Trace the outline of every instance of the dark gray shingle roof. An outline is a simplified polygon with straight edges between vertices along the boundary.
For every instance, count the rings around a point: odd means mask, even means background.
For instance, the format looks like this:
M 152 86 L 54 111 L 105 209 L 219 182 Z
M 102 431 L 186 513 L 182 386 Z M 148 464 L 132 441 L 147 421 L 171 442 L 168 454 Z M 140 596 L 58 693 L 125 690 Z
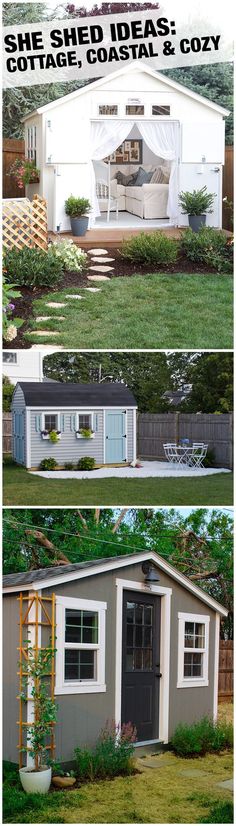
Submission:
M 20 586 L 29 584 L 35 581 L 50 579 L 53 576 L 57 576 L 64 575 L 71 572 L 76 572 L 84 569 L 102 565 L 107 562 L 114 561 L 114 567 L 120 560 L 127 559 L 127 564 L 133 558 L 133 554 L 122 555 L 111 557 L 91 560 L 84 562 L 65 565 L 61 565 L 50 567 L 46 567 L 42 569 L 38 569 L 25 572 L 10 574 L 3 576 L 3 588 L 18 585 Z
M 97 383 L 79 384 L 75 383 L 35 382 L 18 382 L 23 391 L 26 405 L 31 407 L 46 406 L 72 407 L 77 406 L 81 407 L 104 406 L 118 407 L 123 406 L 136 406 L 136 401 L 132 393 L 126 385 L 121 383 Z

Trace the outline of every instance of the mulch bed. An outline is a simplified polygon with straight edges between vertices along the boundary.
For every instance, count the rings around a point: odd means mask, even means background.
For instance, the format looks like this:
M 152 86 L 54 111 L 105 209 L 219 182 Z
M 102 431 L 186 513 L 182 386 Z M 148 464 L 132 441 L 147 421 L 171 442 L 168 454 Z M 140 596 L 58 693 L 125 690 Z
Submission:
M 130 277 L 136 275 L 155 274 L 157 271 L 166 275 L 172 276 L 176 273 L 194 274 L 217 274 L 213 268 L 201 266 L 196 267 L 184 258 L 179 257 L 177 262 L 172 265 L 155 266 L 139 264 L 124 259 L 117 248 L 109 248 L 107 256 L 116 259 L 110 265 L 115 268 L 109 273 L 103 273 L 111 278 L 118 277 Z M 24 319 L 24 323 L 18 333 L 17 338 L 10 342 L 3 342 L 3 346 L 4 350 L 21 349 L 31 349 L 31 343 L 24 338 L 29 322 L 33 315 L 32 305 L 35 300 L 42 298 L 52 292 L 53 288 L 47 287 L 41 288 L 35 288 L 19 287 L 21 294 L 21 298 L 14 300 L 15 306 L 15 315 Z M 102 286 L 103 282 L 92 282 L 87 280 L 87 274 L 95 274 L 95 272 L 86 269 L 81 273 L 65 272 L 62 280 L 58 285 L 54 285 L 55 292 L 68 288 L 74 288 L 78 289 L 87 286 Z M 88 254 L 88 263 L 92 256 Z M 99 244 L 94 245 L 94 249 L 98 248 Z M 45 342 L 42 347 L 46 347 Z M 12 322 L 14 324 L 14 316 Z

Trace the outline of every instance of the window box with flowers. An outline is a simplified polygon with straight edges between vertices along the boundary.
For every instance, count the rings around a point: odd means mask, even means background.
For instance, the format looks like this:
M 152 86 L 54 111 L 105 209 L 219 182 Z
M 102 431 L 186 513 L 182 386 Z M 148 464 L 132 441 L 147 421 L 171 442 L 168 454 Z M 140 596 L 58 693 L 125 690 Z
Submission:
M 76 431 L 76 435 L 77 439 L 91 439 L 95 438 L 95 433 L 89 428 L 81 428 L 81 429 Z
M 8 175 L 16 179 L 17 184 L 20 189 L 24 189 L 25 185 L 38 183 L 40 180 L 40 171 L 35 165 L 34 161 L 23 159 L 17 158 L 12 165 L 9 170 Z
M 61 438 L 61 431 L 51 430 L 53 431 L 49 431 L 43 430 L 45 431 L 41 431 L 41 436 L 42 440 L 49 440 L 53 443 L 57 443 Z

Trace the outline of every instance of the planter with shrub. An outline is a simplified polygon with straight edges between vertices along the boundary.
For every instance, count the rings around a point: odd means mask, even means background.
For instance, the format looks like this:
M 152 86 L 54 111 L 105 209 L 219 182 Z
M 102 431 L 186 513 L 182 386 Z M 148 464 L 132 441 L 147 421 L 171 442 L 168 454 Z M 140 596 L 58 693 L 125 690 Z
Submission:
M 81 428 L 80 430 L 76 431 L 76 435 L 77 439 L 83 438 L 84 439 L 92 439 L 95 437 L 95 433 L 89 428 Z
M 227 749 L 233 749 L 233 725 L 223 722 L 214 722 L 211 718 L 205 717 L 200 720 L 190 725 L 184 723 L 178 725 L 171 740 L 171 745 L 175 753 L 181 757 L 194 757 L 203 756 L 209 752 L 218 752 Z
M 58 468 L 58 464 L 56 460 L 52 457 L 47 457 L 49 458 L 46 458 L 41 461 L 39 466 L 40 470 L 46 471 L 55 470 Z
M 26 158 L 16 158 L 16 159 L 10 168 L 7 174 L 11 177 L 15 178 L 17 184 L 20 189 L 24 189 L 27 184 L 34 184 L 40 182 L 40 170 L 38 169 L 33 161 Z
M 202 227 L 197 234 L 188 229 L 182 233 L 180 244 L 180 252 L 190 261 L 196 265 L 204 265 L 214 269 L 219 272 L 226 273 L 233 273 L 233 243 L 231 238 L 227 237 L 223 231 L 215 231 L 214 228 L 206 227 Z
M 178 243 L 173 239 L 171 239 L 159 231 L 146 234 L 143 232 L 138 235 L 126 240 L 122 243 L 121 252 L 122 257 L 134 262 L 146 265 L 155 265 L 153 266 L 174 264 L 177 260 L 178 248 Z
M 78 470 L 93 470 L 95 466 L 96 462 L 94 458 L 92 457 L 81 457 L 79 461 L 77 466 Z
M 91 208 L 89 200 L 85 198 L 76 197 L 71 194 L 65 202 L 65 210 L 66 214 L 70 217 L 72 234 L 77 237 L 85 235 L 88 227 L 89 218 L 87 214 Z
M 36 287 L 40 287 L 47 286 L 52 287 L 58 284 L 62 277 L 63 273 L 63 268 L 60 259 L 54 255 L 51 245 L 46 251 L 37 248 L 31 247 L 24 247 L 20 250 L 14 246 L 10 249 L 4 248 L 3 255 L 3 264 L 5 271 L 6 282 L 10 282 L 13 278 L 17 286 Z
M 206 224 L 206 213 L 213 213 L 212 205 L 213 205 L 216 194 L 212 193 L 208 193 L 206 185 L 199 190 L 193 190 L 193 192 L 186 191 L 179 194 L 179 204 L 182 208 L 182 214 L 188 214 L 189 225 L 193 231 L 193 232 L 198 233 L 200 228 Z
M 27 741 L 29 753 L 33 760 L 33 766 L 19 769 L 19 774 L 22 785 L 24 789 L 27 793 L 36 793 L 47 794 L 51 783 L 52 769 L 46 763 L 47 751 L 46 747 L 52 731 L 52 725 L 56 721 L 57 707 L 50 695 L 45 682 L 55 650 L 49 646 L 37 651 L 28 644 L 27 647 L 27 658 L 24 662 L 24 678 L 21 699 L 27 703 L 28 695 L 28 684 L 32 685 L 31 691 L 31 695 L 34 707 L 34 719 L 27 732 Z
M 54 444 L 56 444 L 61 438 L 61 431 L 51 430 L 53 431 L 49 431 L 49 440 Z
M 75 749 L 75 755 L 77 772 L 79 780 L 83 781 L 110 778 L 120 775 L 129 775 L 134 772 L 134 765 L 133 761 L 134 749 L 134 744 L 136 740 L 136 730 L 131 723 L 125 724 L 121 727 L 116 725 L 114 721 L 106 723 L 105 727 L 101 732 L 100 736 L 94 749 Z

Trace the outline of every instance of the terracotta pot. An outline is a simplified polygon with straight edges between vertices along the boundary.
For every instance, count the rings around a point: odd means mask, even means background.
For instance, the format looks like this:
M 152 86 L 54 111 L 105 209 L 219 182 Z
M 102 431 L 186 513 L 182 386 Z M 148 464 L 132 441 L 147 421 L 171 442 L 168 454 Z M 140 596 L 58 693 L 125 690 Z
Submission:
M 64 788 L 73 786 L 76 782 L 76 778 L 72 777 L 68 777 L 54 776 L 52 780 L 53 785 L 58 788 Z

